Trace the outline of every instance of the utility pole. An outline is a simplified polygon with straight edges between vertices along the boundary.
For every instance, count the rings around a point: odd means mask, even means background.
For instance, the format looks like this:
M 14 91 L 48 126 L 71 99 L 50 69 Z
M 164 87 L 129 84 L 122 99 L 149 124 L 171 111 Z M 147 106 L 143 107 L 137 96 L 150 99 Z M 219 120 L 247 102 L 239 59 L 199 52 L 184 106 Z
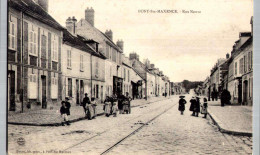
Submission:
M 147 86 L 147 80 L 148 82 L 147 77 L 147 70 L 145 73 L 146 77 L 145 79 L 146 79 L 145 84 L 146 92 L 145 90 L 146 97 L 146 101 L 148 97 L 148 94 L 147 89 L 148 91 Z

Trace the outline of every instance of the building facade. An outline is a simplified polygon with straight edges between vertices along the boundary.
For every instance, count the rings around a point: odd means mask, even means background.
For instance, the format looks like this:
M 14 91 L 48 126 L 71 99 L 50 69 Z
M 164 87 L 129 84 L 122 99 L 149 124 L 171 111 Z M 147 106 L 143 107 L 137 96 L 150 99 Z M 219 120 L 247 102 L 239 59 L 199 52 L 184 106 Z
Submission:
M 49 106 L 61 100 L 61 53 L 62 31 L 65 29 L 51 17 L 48 13 L 48 1 L 40 1 L 24 0 L 23 2 L 16 0 L 8 1 L 8 14 L 9 12 L 8 23 L 8 109 L 11 111 L 25 111 L 29 109 L 47 108 Z
M 91 39 L 99 43 L 98 46 L 98 52 L 102 54 L 106 58 L 104 62 L 104 68 L 100 68 L 105 70 L 105 76 L 104 81 L 102 78 L 102 82 L 105 82 L 105 85 L 97 84 L 96 85 L 99 89 L 103 90 L 103 94 L 104 95 L 100 94 L 101 96 L 108 95 L 118 95 L 123 92 L 123 74 L 124 70 L 122 66 L 123 41 L 118 41 L 116 45 L 113 41 L 113 32 L 110 30 L 108 30 L 104 33 L 97 29 L 94 25 L 94 17 L 95 13 L 93 9 L 88 7 L 85 11 L 85 19 L 81 19 L 76 25 L 76 33 L 80 35 L 86 39 Z

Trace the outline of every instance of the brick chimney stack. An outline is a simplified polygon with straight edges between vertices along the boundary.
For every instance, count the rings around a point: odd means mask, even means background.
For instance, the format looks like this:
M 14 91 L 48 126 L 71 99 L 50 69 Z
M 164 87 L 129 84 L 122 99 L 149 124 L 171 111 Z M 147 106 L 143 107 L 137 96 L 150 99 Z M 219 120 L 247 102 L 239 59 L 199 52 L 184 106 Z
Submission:
M 113 41 L 113 32 L 110 30 L 106 30 L 105 34 L 109 39 Z
M 86 11 L 85 9 L 85 20 L 88 21 L 94 28 L 94 12 L 95 12 L 93 8 L 92 7 L 90 8 L 87 7 Z
M 136 53 L 130 53 L 129 56 L 130 61 L 131 60 L 135 59 L 139 61 L 139 55 Z
M 228 52 L 226 55 L 226 59 L 229 59 L 230 56 Z
M 76 24 L 77 20 L 73 15 L 72 19 L 71 17 L 68 17 L 67 21 L 66 19 L 66 27 L 69 32 L 74 35 L 76 34 Z
M 116 43 L 119 48 L 123 51 L 124 44 L 123 40 L 118 40 L 117 43 Z

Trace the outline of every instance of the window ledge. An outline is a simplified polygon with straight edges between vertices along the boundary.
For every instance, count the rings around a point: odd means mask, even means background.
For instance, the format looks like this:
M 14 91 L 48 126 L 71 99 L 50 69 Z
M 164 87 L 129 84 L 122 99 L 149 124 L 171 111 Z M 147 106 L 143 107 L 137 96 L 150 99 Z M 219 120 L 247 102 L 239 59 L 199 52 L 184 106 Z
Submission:
M 71 67 L 67 67 L 67 69 L 72 70 L 72 68 Z
M 84 72 L 84 70 L 80 69 L 80 72 Z

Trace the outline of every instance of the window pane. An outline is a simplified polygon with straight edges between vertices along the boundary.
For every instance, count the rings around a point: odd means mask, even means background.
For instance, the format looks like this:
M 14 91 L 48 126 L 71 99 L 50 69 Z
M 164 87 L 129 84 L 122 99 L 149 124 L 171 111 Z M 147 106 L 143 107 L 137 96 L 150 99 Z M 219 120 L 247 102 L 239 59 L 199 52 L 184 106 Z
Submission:
M 9 22 L 8 34 L 12 34 L 10 33 L 11 31 L 11 24 L 13 23 Z
M 34 54 L 36 54 L 36 44 L 34 44 Z
M 14 48 L 14 44 L 15 40 L 13 36 L 12 38 L 12 48 Z
M 30 32 L 30 36 L 29 41 L 32 42 L 32 32 Z
M 14 35 L 14 24 L 12 24 L 12 35 Z

